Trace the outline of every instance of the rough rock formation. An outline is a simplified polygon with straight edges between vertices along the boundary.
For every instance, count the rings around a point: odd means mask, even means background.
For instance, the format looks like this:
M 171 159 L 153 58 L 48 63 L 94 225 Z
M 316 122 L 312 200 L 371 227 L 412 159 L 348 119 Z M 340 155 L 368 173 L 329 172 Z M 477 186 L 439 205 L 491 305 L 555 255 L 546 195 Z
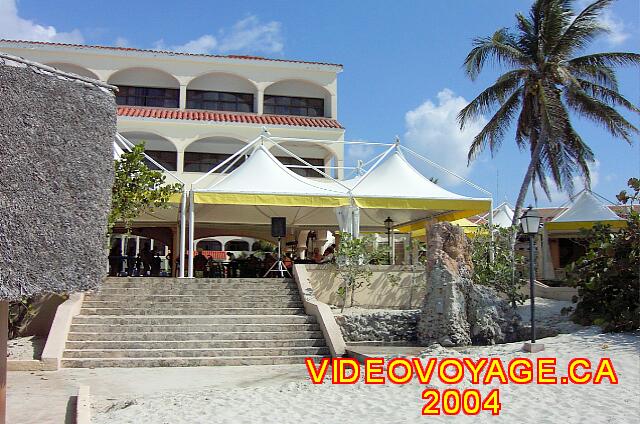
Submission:
M 40 293 L 82 291 L 96 287 L 104 276 L 107 259 L 106 232 L 113 180 L 113 145 L 116 129 L 116 109 L 114 93 L 103 88 L 9 61 L 5 64 L 0 61 L 0 248 L 0 299 L 13 300 Z
M 346 342 L 378 341 L 381 342 L 394 342 L 412 344 L 416 342 L 417 338 L 417 324 L 420 313 L 420 310 L 371 310 L 352 308 L 342 313 L 335 316 L 336 321 L 340 327 L 341 331 Z
M 519 330 L 520 318 L 514 310 L 491 288 L 475 285 L 472 281 L 473 264 L 472 263 L 469 242 L 460 227 L 444 222 L 433 225 L 428 233 L 426 270 L 427 288 L 418 325 L 418 341 L 426 345 L 437 343 L 445 347 L 475 344 L 491 344 L 515 341 Z

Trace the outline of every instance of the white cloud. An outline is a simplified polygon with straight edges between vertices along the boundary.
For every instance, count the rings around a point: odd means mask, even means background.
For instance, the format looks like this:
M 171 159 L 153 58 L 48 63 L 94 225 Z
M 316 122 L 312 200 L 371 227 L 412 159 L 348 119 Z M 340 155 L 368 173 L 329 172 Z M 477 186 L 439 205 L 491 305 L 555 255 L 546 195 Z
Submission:
M 602 13 L 600 21 L 603 26 L 610 30 L 606 36 L 608 42 L 612 45 L 619 45 L 623 43 L 628 39 L 630 35 L 626 28 L 625 23 L 612 12 L 609 10 L 607 10 Z
M 605 9 L 600 15 L 600 24 L 609 30 L 605 37 L 608 43 L 612 45 L 618 45 L 623 43 L 631 36 L 627 29 L 626 25 L 622 19 L 609 9 Z M 593 3 L 594 0 L 580 0 L 576 3 L 575 10 L 578 13 L 589 5 Z
M 465 107 L 469 102 L 446 87 L 437 94 L 438 101 L 436 105 L 429 99 L 421 105 L 405 114 L 406 130 L 403 144 L 409 147 L 444 167 L 464 177 L 470 173 L 471 166 L 467 167 L 467 153 L 473 139 L 485 125 L 487 121 L 483 118 L 469 124 L 461 131 L 456 118 L 461 109 Z M 458 184 L 460 180 L 448 174 L 443 175 L 434 169 L 428 169 L 428 173 L 435 175 L 445 183 Z
M 120 47 L 130 47 L 131 45 L 128 39 L 124 37 L 117 37 L 115 41 L 115 46 Z
M 234 51 L 257 51 L 269 53 L 280 53 L 283 49 L 283 44 L 281 32 L 281 23 L 274 21 L 262 24 L 256 16 L 249 16 L 235 24 L 229 34 L 222 36 L 220 43 L 219 50 L 224 53 Z
M 159 50 L 166 50 L 183 52 L 188 53 L 212 53 L 217 45 L 218 44 L 216 38 L 210 35 L 204 35 L 196 39 L 191 40 L 184 44 L 178 45 L 167 46 L 162 38 L 154 43 L 154 49 Z
M 374 153 L 376 153 L 376 149 L 372 145 L 360 144 L 353 145 L 346 146 L 346 152 L 350 159 L 354 162 L 358 160 L 366 161 L 374 157 Z M 356 141 L 363 141 L 361 140 L 353 140 Z
M 0 38 L 35 41 L 71 43 L 83 43 L 84 39 L 79 30 L 75 29 L 70 32 L 61 32 L 52 26 L 44 26 L 27 19 L 21 18 L 18 14 L 16 0 L 0 0 Z
M 154 45 L 154 49 L 177 51 L 189 53 L 201 53 L 205 54 L 216 53 L 281 53 L 284 46 L 280 22 L 274 21 L 263 23 L 255 16 L 250 16 L 235 23 L 230 30 L 220 30 L 218 36 L 206 34 L 180 45 L 167 45 L 163 39 L 157 41 Z

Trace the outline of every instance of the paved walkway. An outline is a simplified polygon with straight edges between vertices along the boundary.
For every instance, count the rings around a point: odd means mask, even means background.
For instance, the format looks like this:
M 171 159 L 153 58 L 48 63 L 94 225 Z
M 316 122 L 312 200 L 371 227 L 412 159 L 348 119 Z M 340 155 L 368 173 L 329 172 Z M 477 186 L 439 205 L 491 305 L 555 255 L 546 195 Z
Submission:
M 305 365 L 266 365 L 257 366 L 200 367 L 190 368 L 133 368 L 68 369 L 52 372 L 9 372 L 7 389 L 8 423 L 33 424 L 49 424 L 74 423 L 75 398 L 78 385 L 89 385 L 93 403 L 98 404 L 111 400 L 120 399 L 125 395 L 148 395 L 157 393 L 210 388 L 238 388 L 264 386 L 308 379 Z

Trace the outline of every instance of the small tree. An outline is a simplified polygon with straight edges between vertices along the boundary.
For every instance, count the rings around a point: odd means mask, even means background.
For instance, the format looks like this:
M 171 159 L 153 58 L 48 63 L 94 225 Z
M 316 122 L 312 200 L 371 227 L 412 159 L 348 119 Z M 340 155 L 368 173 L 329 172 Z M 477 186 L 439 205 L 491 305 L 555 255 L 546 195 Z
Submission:
M 490 253 L 492 246 L 489 225 L 480 225 L 474 237 L 471 241 L 472 249 L 472 259 L 474 267 L 473 279 L 474 283 L 494 288 L 498 292 L 506 296 L 513 307 L 524 302 L 525 296 L 519 292 L 523 283 L 515 271 L 523 266 L 524 260 L 522 256 L 512 254 L 511 241 L 513 233 L 517 231 L 516 227 L 504 228 L 494 227 L 494 240 L 493 244 L 494 260 L 490 261 Z
M 574 321 L 582 325 L 601 325 L 605 331 L 632 331 L 640 328 L 640 214 L 632 208 L 640 199 L 640 180 L 632 178 L 627 182 L 632 192 L 622 191 L 617 197 L 622 204 L 629 205 L 626 227 L 616 231 L 607 225 L 597 224 L 592 229 L 584 232 L 588 242 L 587 250 L 584 256 L 569 267 L 571 274 L 570 281 L 578 290 L 578 295 L 576 309 L 572 317 Z
M 133 220 L 142 213 L 151 211 L 155 208 L 166 207 L 171 194 L 178 193 L 183 189 L 181 184 L 165 184 L 165 177 L 162 172 L 149 169 L 145 162 L 144 151 L 144 144 L 133 146 L 132 151 L 124 153 L 115 163 L 115 178 L 112 190 L 112 206 L 108 223 L 108 233 L 111 231 L 116 222 L 121 222 L 128 231 L 131 227 Z
M 347 302 L 347 297 L 350 297 L 350 306 L 354 306 L 354 301 L 355 291 L 359 288 L 368 283 L 372 275 L 370 264 L 377 261 L 383 254 L 383 249 L 376 248 L 374 240 L 372 236 L 368 235 L 361 238 L 355 238 L 349 233 L 339 232 L 340 241 L 335 251 L 336 263 L 336 270 L 343 284 L 338 290 L 338 295 L 343 298 L 343 302 L 341 310 L 343 312 Z

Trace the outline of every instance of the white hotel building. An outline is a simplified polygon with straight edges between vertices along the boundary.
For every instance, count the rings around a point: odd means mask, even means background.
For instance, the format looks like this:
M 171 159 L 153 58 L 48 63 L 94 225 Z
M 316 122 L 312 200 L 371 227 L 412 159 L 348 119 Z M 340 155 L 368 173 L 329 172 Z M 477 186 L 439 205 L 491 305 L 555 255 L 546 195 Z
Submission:
M 119 133 L 135 144 L 144 142 L 148 154 L 187 184 L 194 181 L 259 135 L 265 127 L 273 136 L 295 138 L 307 140 L 283 145 L 296 155 L 338 177 L 343 177 L 344 149 L 342 144 L 319 144 L 309 140 L 344 140 L 344 130 L 338 120 L 338 103 L 337 78 L 343 66 L 336 64 L 232 55 L 225 56 L 154 51 L 129 48 L 79 45 L 25 41 L 0 40 L 0 50 L 68 72 L 96 79 L 120 87 L 117 96 L 117 124 Z M 217 247 L 223 250 L 235 250 L 246 242 L 251 243 L 250 234 L 231 234 L 219 228 L 209 230 L 203 226 L 195 236 L 206 247 Z M 136 229 L 135 233 L 176 249 L 177 226 L 159 226 L 154 224 Z M 273 151 L 285 165 L 303 165 L 291 157 L 285 157 Z M 313 178 L 316 171 L 308 168 L 291 168 L 296 172 Z M 233 249 L 226 249 L 228 242 L 235 243 Z M 140 244 L 140 239 L 132 239 L 132 243 Z

